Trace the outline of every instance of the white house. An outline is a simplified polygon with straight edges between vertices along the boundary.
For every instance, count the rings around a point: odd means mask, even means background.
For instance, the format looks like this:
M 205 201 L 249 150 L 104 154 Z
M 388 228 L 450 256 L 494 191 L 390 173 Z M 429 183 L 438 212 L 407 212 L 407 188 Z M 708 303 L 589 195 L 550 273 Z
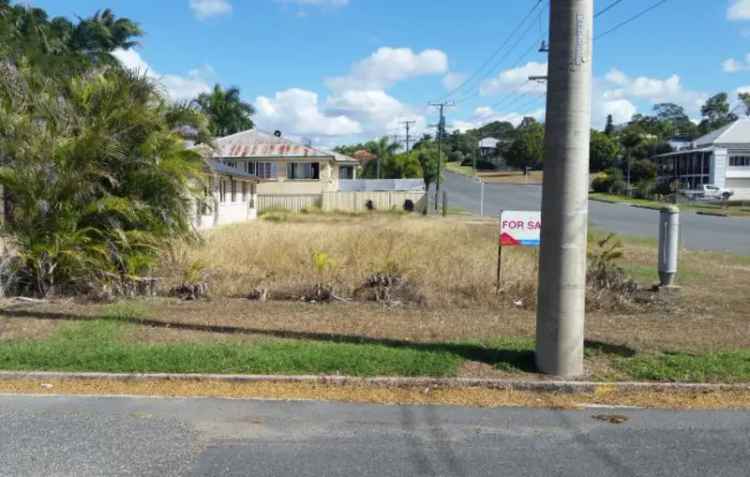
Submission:
M 659 182 L 679 180 L 681 189 L 695 189 L 704 184 L 709 184 L 733 190 L 735 194 L 732 200 L 750 200 L 750 118 L 745 117 L 693 141 L 690 147 L 673 152 L 656 156 L 652 158 L 657 164 Z
M 208 159 L 207 164 L 208 180 L 202 197 L 197 201 L 194 216 L 194 224 L 197 229 L 204 230 L 223 225 L 242 222 L 257 218 L 256 197 L 258 179 L 238 169 L 227 166 L 223 163 Z

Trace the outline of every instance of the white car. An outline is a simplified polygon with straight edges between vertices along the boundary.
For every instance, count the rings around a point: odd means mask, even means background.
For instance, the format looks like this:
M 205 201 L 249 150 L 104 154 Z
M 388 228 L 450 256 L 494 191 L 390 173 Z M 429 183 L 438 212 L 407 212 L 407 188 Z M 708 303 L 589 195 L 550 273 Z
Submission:
M 706 184 L 695 190 L 684 190 L 680 192 L 692 200 L 700 199 L 707 200 L 728 200 L 734 193 L 734 191 L 713 185 Z

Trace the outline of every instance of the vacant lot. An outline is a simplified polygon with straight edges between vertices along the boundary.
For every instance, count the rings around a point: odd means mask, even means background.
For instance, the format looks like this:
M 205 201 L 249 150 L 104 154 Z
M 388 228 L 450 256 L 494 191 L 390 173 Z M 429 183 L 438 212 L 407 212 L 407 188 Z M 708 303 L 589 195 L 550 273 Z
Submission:
M 167 288 L 186 280 L 205 280 L 210 285 L 211 299 L 187 302 L 174 298 L 141 299 L 112 304 L 79 303 L 73 300 L 33 304 L 9 301 L 0 310 L 0 368 L 123 371 L 151 371 L 243 373 L 464 376 L 537 378 L 533 366 L 534 304 L 536 267 L 536 250 L 507 249 L 503 292 L 495 295 L 496 223 L 468 218 L 426 218 L 393 214 L 359 215 L 290 214 L 278 211 L 260 222 L 217 229 L 201 244 L 178 246 L 164 261 L 164 284 Z M 683 291 L 675 300 L 661 301 L 644 291 L 637 298 L 592 300 L 586 326 L 588 378 L 750 383 L 750 259 L 716 253 L 682 252 L 679 281 Z M 649 285 L 656 280 L 656 250 L 653 241 L 624 238 L 622 267 L 641 284 Z M 373 275 L 397 277 L 407 291 L 378 301 L 356 294 Z M 310 290 L 331 289 L 335 298 L 311 300 Z M 258 289 L 268 290 L 268 301 L 256 300 Z

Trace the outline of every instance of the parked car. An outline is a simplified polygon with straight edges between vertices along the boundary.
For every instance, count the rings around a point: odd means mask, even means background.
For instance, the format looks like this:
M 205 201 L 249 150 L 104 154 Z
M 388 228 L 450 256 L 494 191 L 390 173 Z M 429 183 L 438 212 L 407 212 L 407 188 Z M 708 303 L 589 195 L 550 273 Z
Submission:
M 679 192 L 691 200 L 727 200 L 734 195 L 734 191 L 729 189 L 719 187 L 714 185 L 704 184 L 699 189 L 689 190 L 682 190 Z

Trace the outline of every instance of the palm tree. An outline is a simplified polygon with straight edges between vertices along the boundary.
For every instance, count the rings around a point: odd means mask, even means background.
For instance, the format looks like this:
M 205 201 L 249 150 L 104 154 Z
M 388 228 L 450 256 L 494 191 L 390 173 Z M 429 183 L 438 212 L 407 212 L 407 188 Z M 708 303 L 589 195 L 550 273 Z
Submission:
M 192 236 L 191 215 L 195 192 L 201 183 L 203 161 L 197 153 L 185 149 L 183 139 L 174 132 L 173 110 L 159 94 L 157 86 L 144 75 L 115 68 L 106 69 L 96 75 L 83 75 L 68 81 L 37 77 L 39 72 L 20 70 L 6 64 L 0 78 L 0 157 L 4 158 L 0 172 L 0 184 L 11 199 L 12 210 L 1 231 L 13 242 L 18 253 L 17 270 L 20 290 L 45 295 L 55 288 L 71 291 L 84 291 L 104 284 L 114 287 L 126 285 L 149 271 L 172 238 Z
M 389 160 L 398 150 L 400 147 L 399 143 L 391 142 L 387 136 L 385 136 L 376 141 L 369 143 L 368 151 L 377 156 L 377 167 L 376 178 L 380 179 L 382 175 L 382 164 Z
M 255 113 L 254 107 L 249 103 L 241 101 L 240 90 L 236 87 L 231 87 L 225 90 L 217 83 L 211 93 L 203 93 L 193 100 L 193 104 L 209 118 L 211 131 L 215 137 L 222 137 L 253 128 L 254 124 L 250 117 Z

